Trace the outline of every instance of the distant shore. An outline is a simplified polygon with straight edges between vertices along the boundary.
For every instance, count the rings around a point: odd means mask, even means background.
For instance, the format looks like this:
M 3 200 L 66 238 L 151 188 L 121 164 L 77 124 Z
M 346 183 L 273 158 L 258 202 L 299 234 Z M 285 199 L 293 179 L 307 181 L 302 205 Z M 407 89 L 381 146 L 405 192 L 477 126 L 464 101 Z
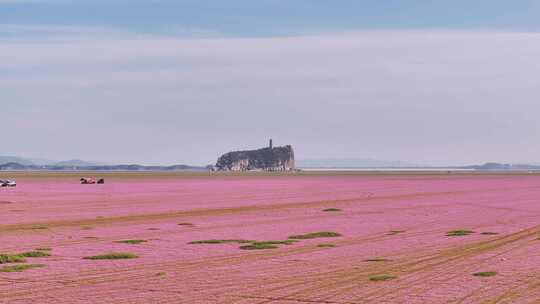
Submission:
M 198 178 L 204 179 L 237 178 L 245 179 L 270 177 L 283 178 L 291 178 L 335 176 L 348 176 L 352 177 L 357 176 L 411 176 L 411 178 L 417 176 L 431 176 L 435 177 L 456 176 L 533 176 L 540 175 L 540 171 L 529 171 L 507 170 L 498 171 L 492 170 L 438 170 L 432 169 L 426 170 L 416 169 L 418 170 L 380 169 L 309 169 L 291 172 L 271 172 L 255 171 L 238 172 L 184 171 L 0 171 L 0 179 L 24 180 L 59 179 L 69 178 L 78 183 L 79 179 L 82 177 L 105 178 L 106 180 L 139 179 L 147 179 L 151 180 L 155 179 Z
M 432 171 L 436 172 L 441 171 L 463 172 L 474 171 L 479 171 L 474 169 L 454 168 L 448 168 L 444 167 L 440 168 L 428 167 L 415 167 L 413 168 L 299 168 L 300 170 L 309 172 L 316 171 L 337 171 L 335 172 L 343 171 L 352 172 L 356 171 L 363 172 L 379 172 L 377 171 L 386 172 L 421 172 Z

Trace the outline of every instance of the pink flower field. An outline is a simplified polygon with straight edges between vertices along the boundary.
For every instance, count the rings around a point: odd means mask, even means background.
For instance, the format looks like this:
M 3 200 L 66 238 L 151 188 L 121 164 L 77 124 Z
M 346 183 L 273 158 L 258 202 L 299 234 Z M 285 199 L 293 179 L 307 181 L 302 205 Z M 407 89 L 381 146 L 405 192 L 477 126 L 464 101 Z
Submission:
M 87 303 L 284 303 L 538 303 L 540 296 L 540 176 L 531 174 L 514 175 L 460 174 L 329 174 L 211 176 L 179 174 L 106 174 L 106 185 L 80 185 L 75 174 L 18 174 L 18 188 L 0 188 L 0 254 L 13 257 L 29 251 L 40 251 L 44 256 L 27 256 L 24 263 L 0 259 L 0 303 L 18 304 Z M 88 258 L 117 252 L 116 257 Z

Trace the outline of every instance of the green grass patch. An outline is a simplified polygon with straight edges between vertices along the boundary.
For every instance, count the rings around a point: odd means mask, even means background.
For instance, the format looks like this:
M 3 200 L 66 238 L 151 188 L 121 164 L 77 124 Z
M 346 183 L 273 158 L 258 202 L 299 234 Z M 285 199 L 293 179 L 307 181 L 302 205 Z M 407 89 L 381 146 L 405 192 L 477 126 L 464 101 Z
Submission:
M 495 276 L 499 273 L 491 271 L 489 272 L 478 272 L 473 274 L 473 276 L 482 277 L 490 277 Z
M 497 235 L 500 233 L 494 232 L 482 232 L 481 235 Z
M 474 231 L 468 230 L 455 230 L 447 232 L 446 236 L 467 236 L 474 233 Z
M 338 237 L 342 236 L 342 235 L 336 232 L 314 232 L 316 233 L 311 233 L 300 235 L 295 235 L 289 236 L 289 239 L 308 239 L 323 238 Z
M 388 232 L 387 235 L 395 235 L 400 234 L 405 232 L 407 231 L 399 230 L 392 230 Z
M 343 210 L 336 208 L 335 208 L 328 208 L 321 211 L 326 212 L 339 212 Z
M 0 268 L 0 272 L 21 272 L 29 269 L 45 267 L 45 265 L 41 264 L 24 264 L 20 265 L 7 266 Z
M 19 255 L 7 254 L 0 254 L 0 264 L 15 263 L 25 263 L 26 261 L 27 260 L 23 257 Z
M 255 244 L 270 245 L 291 245 L 299 241 L 295 240 L 285 240 L 283 241 L 256 241 L 251 243 Z
M 137 239 L 132 239 L 130 240 L 126 240 L 116 241 L 116 243 L 131 244 L 139 244 L 148 242 L 147 240 Z
M 248 245 L 246 245 L 240 246 L 240 249 L 245 250 L 258 250 L 271 249 L 275 249 L 279 248 L 277 245 L 263 242 L 255 242 Z
M 94 260 L 108 260 L 127 259 L 131 259 L 138 258 L 138 256 L 134 254 L 130 253 L 118 252 L 115 252 L 111 253 L 100 255 L 84 257 L 83 259 Z
M 234 243 L 243 244 L 247 243 L 251 243 L 255 242 L 251 240 L 235 239 L 213 239 L 209 240 L 205 240 L 193 241 L 188 244 L 221 244 Z
M 369 277 L 369 280 L 374 282 L 385 281 L 392 280 L 397 278 L 396 276 L 388 275 L 375 275 L 377 276 L 373 276 Z
M 386 262 L 391 261 L 391 260 L 383 258 L 372 258 L 364 260 L 366 262 Z
M 333 244 L 320 244 L 318 245 L 317 246 L 317 247 L 324 248 L 332 248 L 337 246 Z
M 52 254 L 43 251 L 39 251 L 37 250 L 35 251 L 24 252 L 17 255 L 25 257 L 47 257 L 51 255 Z
M 230 244 L 234 243 L 239 244 L 244 244 L 238 248 L 245 250 L 253 250 L 274 249 L 279 248 L 279 245 L 291 245 L 299 241 L 291 239 L 286 240 L 282 240 L 274 241 L 276 240 L 266 241 L 259 241 L 239 239 L 212 239 L 206 240 L 193 241 L 188 244 Z
M 273 249 L 280 248 L 276 245 L 290 245 L 295 243 L 299 241 L 296 240 L 286 240 L 282 241 L 254 241 L 247 245 L 244 245 L 240 247 L 240 249 L 247 250 L 254 250 L 269 249 Z
M 48 229 L 48 227 L 39 225 L 35 226 L 33 226 L 26 228 L 29 230 L 44 230 Z

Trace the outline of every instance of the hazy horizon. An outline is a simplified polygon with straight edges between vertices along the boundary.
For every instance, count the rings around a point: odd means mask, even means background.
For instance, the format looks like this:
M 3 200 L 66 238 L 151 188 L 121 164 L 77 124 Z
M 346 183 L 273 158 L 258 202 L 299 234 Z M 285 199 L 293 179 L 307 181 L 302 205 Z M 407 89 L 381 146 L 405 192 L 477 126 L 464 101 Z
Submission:
M 487 162 L 540 163 L 540 142 L 535 138 L 540 130 L 538 118 L 540 89 L 540 1 L 533 1 L 433 1 L 353 1 L 329 2 L 302 0 L 293 2 L 232 0 L 225 2 L 180 0 L 140 1 L 0 0 L 0 59 L 0 118 L 4 130 L 0 154 L 57 160 L 80 159 L 107 163 L 182 164 L 204 165 L 214 163 L 219 155 L 228 151 L 264 147 L 270 137 L 277 145 L 292 144 L 298 159 L 339 158 L 368 158 L 432 165 L 467 165 Z
M 462 166 L 483 165 L 489 163 L 494 163 L 520 165 L 531 165 L 538 166 L 540 163 L 530 162 L 513 162 L 509 163 L 504 161 L 482 161 L 477 163 L 459 164 L 448 163 L 446 164 L 433 164 L 384 159 L 354 157 L 344 158 L 334 157 L 332 158 L 297 158 L 296 163 L 297 167 L 302 168 L 393 168 L 428 168 L 432 167 L 441 168 L 446 168 Z M 35 165 L 40 166 L 59 165 L 64 166 L 69 164 L 69 166 L 103 166 L 128 165 L 161 166 L 184 165 L 202 167 L 210 165 L 215 165 L 215 161 L 210 161 L 207 163 L 200 163 L 196 164 L 187 162 L 183 163 L 174 162 L 166 163 L 122 162 L 105 162 L 88 159 L 53 159 L 31 158 L 22 156 L 8 155 L 0 155 L 0 164 L 13 163 L 18 163 L 24 165 Z

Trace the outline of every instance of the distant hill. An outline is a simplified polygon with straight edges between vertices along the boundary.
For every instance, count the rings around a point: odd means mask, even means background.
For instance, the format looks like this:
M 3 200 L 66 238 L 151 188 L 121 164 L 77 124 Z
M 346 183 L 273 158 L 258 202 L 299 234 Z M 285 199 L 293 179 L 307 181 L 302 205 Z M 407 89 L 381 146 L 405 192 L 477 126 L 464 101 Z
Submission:
M 38 166 L 53 166 L 51 165 L 60 166 L 89 166 L 106 165 L 108 164 L 97 162 L 80 160 L 76 159 L 64 161 L 58 161 L 45 159 L 35 158 L 28 158 L 16 156 L 0 156 L 0 164 L 13 163 L 17 163 L 23 165 L 29 166 L 33 165 Z
M 36 165 L 25 165 L 14 162 L 9 162 L 11 163 L 0 164 L 0 171 L 7 171 L 11 170 L 16 171 L 89 171 L 208 171 L 207 167 L 192 166 L 184 165 L 160 166 L 146 166 L 133 164 L 129 165 L 106 165 L 84 166 L 75 166 L 70 164 L 66 165 L 46 165 L 42 166 Z
M 297 160 L 297 166 L 302 169 L 376 169 L 384 168 L 393 169 L 391 168 L 398 169 L 402 168 L 413 169 L 418 168 L 419 170 L 428 168 L 433 169 L 460 169 L 484 171 L 517 171 L 540 170 L 540 164 L 514 164 L 489 162 L 480 165 L 458 166 L 426 166 L 400 161 L 384 161 L 372 159 L 360 159 L 353 158 L 349 159 L 313 159 Z
M 255 150 L 235 151 L 226 153 L 219 157 L 215 167 L 219 171 L 246 171 L 253 170 L 276 171 L 290 171 L 295 170 L 294 152 L 292 146 L 288 145 L 280 147 L 273 147 L 270 140 L 270 146 L 265 148 Z
M 486 170 L 501 171 L 512 170 L 516 171 L 531 170 L 540 170 L 540 165 L 522 164 L 509 164 L 497 163 L 489 162 L 491 163 L 486 163 L 482 165 L 475 165 L 458 167 L 463 169 Z
M 49 164 L 49 165 L 60 166 L 71 166 L 80 167 L 95 166 L 104 165 L 106 164 L 95 162 L 86 161 L 82 160 L 74 159 L 75 160 L 70 160 L 57 162 L 53 164 Z
M 35 159 L 13 156 L 0 156 L 0 170 L 21 170 L 64 171 L 82 171 L 86 170 L 91 171 L 179 171 L 183 170 L 194 171 L 198 171 L 207 170 L 207 167 L 183 165 L 159 166 L 147 166 L 134 164 L 124 165 L 113 165 L 76 159 L 64 161 L 55 161 L 43 159 Z
M 27 168 L 35 166 L 33 165 L 25 165 L 14 162 L 8 162 L 10 163 L 1 164 L 0 166 L 0 170 L 24 170 Z
M 35 163 L 28 159 L 20 157 L 12 156 L 0 156 L 0 164 L 13 163 L 17 163 L 23 165 L 34 165 Z

